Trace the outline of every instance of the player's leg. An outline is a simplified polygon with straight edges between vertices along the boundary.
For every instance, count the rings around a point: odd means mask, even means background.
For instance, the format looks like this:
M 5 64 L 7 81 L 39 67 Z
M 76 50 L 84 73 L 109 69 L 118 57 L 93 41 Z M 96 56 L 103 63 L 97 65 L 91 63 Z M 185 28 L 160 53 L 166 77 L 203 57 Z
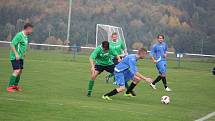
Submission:
M 126 81 L 125 82 L 125 87 L 127 90 L 129 88 L 128 81 L 130 80 L 134 77 L 133 76 L 130 72 L 131 71 L 126 71 L 124 72 L 125 78 L 125 80 L 128 80 Z M 115 65 L 109 65 L 111 66 L 107 66 L 105 69 L 106 71 L 114 75 L 113 73 L 114 71 Z M 136 96 L 135 92 L 133 90 L 130 92 L 132 96 Z M 116 81 L 115 83 L 117 85 L 118 85 Z M 114 76 L 114 78 L 115 78 L 115 77 Z
M 106 78 L 106 83 L 108 83 L 111 78 L 115 76 L 114 75 L 113 73 L 109 73 L 105 78 Z M 117 59 L 118 58 L 114 58 L 112 59 L 115 66 L 116 65 L 119 63 Z M 114 79 L 113 78 L 113 80 L 114 80 Z
M 18 74 L 14 84 L 14 89 L 18 90 L 16 91 L 21 91 L 22 90 L 20 86 L 19 85 L 18 87 L 19 83 L 23 69 L 24 61 L 22 60 L 20 60 L 20 65 L 21 71 L 20 69 L 19 76 Z
M 114 76 L 114 72 L 115 64 L 107 66 L 105 66 L 104 70 L 108 72 L 113 76 Z
M 11 76 L 10 77 L 9 81 L 9 85 L 7 89 L 8 92 L 14 92 L 14 86 L 18 76 L 19 74 L 20 76 L 21 70 L 20 60 L 12 60 L 11 62 L 13 70 L 13 72 Z
M 115 95 L 121 92 L 125 91 L 125 85 L 124 74 L 122 73 L 115 73 L 115 77 L 117 85 L 119 85 L 119 87 L 109 92 L 102 96 L 102 98 L 108 100 L 112 100 L 110 97 Z
M 166 91 L 171 91 L 171 89 L 167 86 L 166 73 L 166 63 L 164 60 L 161 64 L 160 70 L 160 74 L 164 87 Z
M 172 91 L 167 85 L 166 75 L 162 75 L 162 80 L 165 90 L 169 92 L 170 91 Z
M 14 89 L 16 89 L 16 91 L 22 91 L 21 87 L 17 85 L 19 85 L 20 77 L 21 79 L 22 70 L 23 69 L 21 69 L 19 74 L 16 79 L 14 85 Z
M 113 90 L 108 93 L 107 93 L 101 97 L 104 99 L 107 100 L 112 100 L 110 97 L 115 95 L 121 92 L 124 92 L 125 90 L 125 86 L 119 86 L 119 87 Z
M 125 80 L 125 86 L 128 92 L 130 86 L 128 85 L 128 81 L 133 79 L 134 77 L 135 76 L 131 73 L 130 72 L 129 70 L 128 70 L 124 72 L 125 74 L 125 78 L 126 82 Z M 136 96 L 136 92 L 135 94 L 134 90 L 131 90 L 131 92 L 130 90 L 128 94 L 132 96 Z M 132 85 L 132 84 L 133 83 L 129 84 Z M 126 97 L 126 94 L 125 95 Z
M 98 75 L 102 72 L 103 72 L 104 68 L 104 67 L 99 65 L 95 65 L 95 72 L 91 72 L 91 80 L 88 81 L 88 91 L 87 96 L 92 96 L 93 86 L 94 88 L 94 82 Z
M 160 74 L 161 72 L 160 68 L 161 70 L 161 62 L 160 62 L 156 64 L 156 67 L 159 72 L 159 75 L 157 77 L 150 85 L 153 89 L 157 89 L 156 88 L 155 84 L 159 82 L 162 78 Z
M 136 86 L 141 80 L 142 79 L 136 76 L 133 76 L 133 80 L 126 92 L 125 96 L 128 96 L 132 97 L 135 95 L 131 94 L 131 93 Z

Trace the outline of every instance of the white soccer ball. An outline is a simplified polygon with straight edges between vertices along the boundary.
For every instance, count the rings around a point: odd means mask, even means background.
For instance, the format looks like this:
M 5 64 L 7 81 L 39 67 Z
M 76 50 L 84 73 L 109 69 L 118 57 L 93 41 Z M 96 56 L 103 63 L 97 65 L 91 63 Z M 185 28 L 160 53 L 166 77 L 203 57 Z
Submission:
M 165 104 L 169 104 L 170 102 L 170 97 L 168 96 L 162 96 L 161 99 L 161 103 Z

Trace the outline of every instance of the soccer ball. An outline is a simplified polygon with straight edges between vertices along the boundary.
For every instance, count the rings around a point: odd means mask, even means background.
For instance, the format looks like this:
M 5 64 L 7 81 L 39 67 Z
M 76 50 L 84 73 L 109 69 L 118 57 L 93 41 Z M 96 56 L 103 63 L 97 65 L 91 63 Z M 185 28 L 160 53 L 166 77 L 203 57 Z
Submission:
M 168 96 L 162 96 L 161 99 L 161 103 L 165 104 L 169 104 L 170 102 L 170 97 Z

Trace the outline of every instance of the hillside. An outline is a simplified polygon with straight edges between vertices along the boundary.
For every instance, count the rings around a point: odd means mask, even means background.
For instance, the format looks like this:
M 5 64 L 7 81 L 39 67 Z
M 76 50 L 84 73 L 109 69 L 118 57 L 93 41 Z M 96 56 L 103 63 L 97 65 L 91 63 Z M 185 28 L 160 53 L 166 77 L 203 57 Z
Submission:
M 115 25 L 123 27 L 128 45 L 132 45 L 136 42 L 140 42 L 144 44 L 144 46 L 149 48 L 153 42 L 153 40 L 158 33 L 164 33 L 167 41 L 170 47 L 182 52 L 200 53 L 203 41 L 203 54 L 215 54 L 215 43 L 212 41 L 215 36 L 215 7 L 214 9 L 215 1 L 211 0 L 73 0 L 71 26 L 71 36 L 70 41 L 83 45 L 85 45 L 87 40 L 87 35 L 89 35 L 88 39 L 91 44 L 95 43 L 95 25 L 99 23 Z M 67 24 L 69 0 L 39 0 L 35 1 L 31 0 L 21 0 L 17 1 L 11 0 L 0 0 L 0 40 L 10 40 L 13 35 L 18 31 L 22 29 L 23 23 L 29 21 L 35 25 L 35 31 L 31 38 L 31 41 L 39 43 L 46 43 L 50 37 L 57 39 L 59 43 L 63 43 L 66 39 Z

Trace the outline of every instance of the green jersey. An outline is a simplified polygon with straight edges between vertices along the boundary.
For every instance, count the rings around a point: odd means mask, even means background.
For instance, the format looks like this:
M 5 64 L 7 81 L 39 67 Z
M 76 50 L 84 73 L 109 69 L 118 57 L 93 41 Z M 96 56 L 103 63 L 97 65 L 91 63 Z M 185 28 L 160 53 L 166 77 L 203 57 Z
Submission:
M 16 50 L 19 55 L 20 59 L 24 59 L 24 55 L 27 49 L 28 41 L 28 37 L 26 35 L 25 36 L 23 32 L 20 32 L 16 34 L 16 35 L 12 40 L 11 45 L 12 45 L 14 46 Z M 16 59 L 15 54 L 11 49 L 10 51 L 10 60 L 14 60 Z
M 90 58 L 95 61 L 96 61 L 96 64 L 99 65 L 105 66 L 112 65 L 114 64 L 112 60 L 113 55 L 114 57 L 118 55 L 114 49 L 110 47 L 108 51 L 106 53 L 101 46 L 99 46 L 95 48 L 95 50 L 91 53 Z
M 124 42 L 120 39 L 117 39 L 119 40 L 115 42 L 111 40 L 110 42 L 109 40 L 110 46 L 110 47 L 114 48 L 118 55 L 119 55 L 123 54 L 123 50 L 125 50 L 125 46 Z

